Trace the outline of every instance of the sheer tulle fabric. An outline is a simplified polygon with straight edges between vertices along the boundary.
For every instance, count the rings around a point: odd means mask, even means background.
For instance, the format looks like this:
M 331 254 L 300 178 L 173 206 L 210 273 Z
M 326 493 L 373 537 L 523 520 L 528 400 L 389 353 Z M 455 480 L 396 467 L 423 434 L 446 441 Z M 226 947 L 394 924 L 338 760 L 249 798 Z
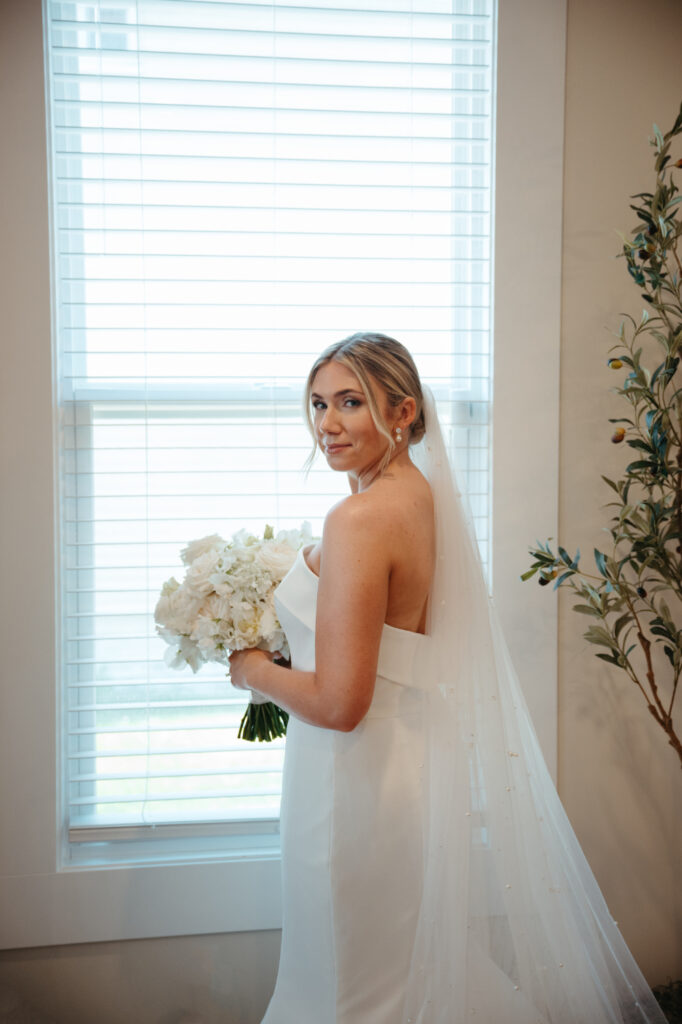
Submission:
M 432 395 L 426 394 L 426 438 L 412 451 L 433 488 L 436 510 L 437 564 L 430 605 L 429 642 L 425 647 L 424 675 L 430 682 L 426 711 L 427 777 L 425 783 L 424 886 L 406 998 L 405 1021 L 415 1024 L 462 1024 L 478 1019 L 483 1024 L 637 1024 L 666 1021 L 610 914 L 565 813 L 547 769 L 483 578 L 474 535 L 452 475 Z

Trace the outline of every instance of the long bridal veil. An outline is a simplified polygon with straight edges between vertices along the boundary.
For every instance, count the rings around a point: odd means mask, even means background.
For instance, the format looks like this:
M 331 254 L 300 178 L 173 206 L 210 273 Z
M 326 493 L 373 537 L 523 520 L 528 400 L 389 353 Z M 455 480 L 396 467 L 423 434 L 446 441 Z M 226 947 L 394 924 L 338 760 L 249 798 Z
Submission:
M 589 1024 L 665 1024 L 665 1018 L 611 916 L 566 815 L 544 761 L 482 573 L 475 539 L 451 470 L 432 394 L 426 389 L 426 436 L 413 451 L 432 488 L 436 507 L 437 563 L 431 598 L 425 671 L 432 682 L 427 697 L 428 760 L 423 896 L 407 992 L 406 1021 L 415 1024 Z

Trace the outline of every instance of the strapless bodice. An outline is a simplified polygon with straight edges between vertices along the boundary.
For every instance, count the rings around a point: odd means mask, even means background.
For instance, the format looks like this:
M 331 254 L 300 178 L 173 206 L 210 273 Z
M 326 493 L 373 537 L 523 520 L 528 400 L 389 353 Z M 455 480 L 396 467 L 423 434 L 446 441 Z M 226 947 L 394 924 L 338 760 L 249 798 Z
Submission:
M 306 671 L 313 671 L 315 667 L 315 633 L 318 578 L 308 565 L 304 556 L 304 551 L 300 550 L 292 568 L 275 592 L 275 602 L 279 619 L 287 635 L 290 647 L 293 667 Z M 382 680 L 404 687 L 423 689 L 423 675 L 420 669 L 421 657 L 429 640 L 427 636 L 384 624 L 382 632 L 377 669 L 377 681 Z

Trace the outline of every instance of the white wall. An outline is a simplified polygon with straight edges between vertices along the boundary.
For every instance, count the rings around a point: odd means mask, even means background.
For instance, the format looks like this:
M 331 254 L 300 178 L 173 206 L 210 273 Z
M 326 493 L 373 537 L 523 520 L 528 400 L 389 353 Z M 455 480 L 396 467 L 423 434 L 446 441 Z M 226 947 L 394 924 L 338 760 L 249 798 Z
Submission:
M 682 5 L 676 0 L 569 0 L 566 116 L 561 366 L 560 534 L 567 545 L 589 550 L 603 524 L 601 472 L 617 463 L 618 451 L 609 445 L 607 388 L 613 381 L 604 367 L 608 327 L 617 325 L 619 310 L 636 311 L 636 296 L 617 254 L 616 228 L 630 227 L 627 196 L 650 182 L 647 137 L 652 119 L 669 124 L 681 97 Z M 1 601 L 2 651 L 28 630 L 36 645 L 30 668 L 16 641 L 14 668 L 3 658 L 2 721 L 14 721 L 16 687 L 30 688 L 38 715 L 44 698 L 35 673 L 51 678 L 52 619 L 44 614 L 40 588 L 50 584 L 52 513 L 36 496 L 35 482 L 50 476 L 49 306 L 44 141 L 40 119 L 25 115 L 42 107 L 40 4 L 35 0 L 0 1 L 2 145 L 0 149 L 0 292 L 2 361 L 0 365 Z M 682 933 L 679 879 L 674 875 L 675 851 L 680 851 L 680 771 L 674 757 L 636 697 L 617 676 L 611 680 L 580 638 L 581 623 L 562 599 L 560 613 L 559 785 L 566 807 L 622 931 L 652 984 L 682 974 Z M 0 954 L 0 1009 L 3 985 L 12 985 L 62 1024 L 176 1023 L 190 1010 L 202 1020 L 255 1024 L 266 1001 L 276 970 L 278 932 L 254 932 L 9 951 Z M 32 837 L 33 819 L 5 802 L 0 827 L 3 848 L 10 853 Z M 12 728 L 0 754 L 4 779 L 21 766 L 26 752 L 12 746 Z M 532 282 L 526 296 L 527 317 L 534 315 Z M 17 536 L 31 537 L 31 549 L 16 544 Z M 41 791 L 27 798 L 49 801 L 51 793 Z M 528 594 L 519 584 L 519 601 L 535 602 Z M 42 854 L 34 842 L 32 855 L 39 868 Z M 534 236 L 538 224 L 527 223 L 528 238 Z M 519 572 L 526 566 L 520 551 Z
M 618 230 L 628 232 L 636 220 L 627 196 L 653 186 L 651 150 L 647 142 L 654 121 L 665 131 L 671 127 L 682 100 L 682 4 L 677 0 L 569 0 L 564 183 L 564 217 L 561 373 L 560 532 L 565 547 L 587 553 L 609 540 L 602 531 L 610 514 L 599 507 L 610 499 L 599 475 L 618 476 L 628 454 L 611 443 L 608 417 L 622 415 L 622 403 L 608 393 L 617 375 L 606 367 L 607 352 L 624 311 L 638 317 L 643 304 L 619 254 Z M 616 919 L 647 977 L 653 982 L 682 976 L 682 891 L 679 868 L 682 845 L 682 776 L 678 759 L 644 705 L 643 699 L 623 675 L 600 663 L 582 639 L 583 617 L 570 611 L 571 599 L 561 594 L 559 628 L 559 789 L 570 817 Z M 677 721 L 682 724 L 682 709 L 678 703 Z M 682 156 L 682 140 L 675 153 Z

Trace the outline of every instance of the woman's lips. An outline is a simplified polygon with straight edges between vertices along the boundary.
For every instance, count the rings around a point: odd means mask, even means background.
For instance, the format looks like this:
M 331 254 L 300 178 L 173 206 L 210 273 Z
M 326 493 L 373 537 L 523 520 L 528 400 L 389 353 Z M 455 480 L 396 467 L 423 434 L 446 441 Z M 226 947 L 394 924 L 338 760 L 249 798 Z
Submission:
M 326 454 L 333 454 L 350 446 L 346 444 L 325 444 L 324 449 Z

